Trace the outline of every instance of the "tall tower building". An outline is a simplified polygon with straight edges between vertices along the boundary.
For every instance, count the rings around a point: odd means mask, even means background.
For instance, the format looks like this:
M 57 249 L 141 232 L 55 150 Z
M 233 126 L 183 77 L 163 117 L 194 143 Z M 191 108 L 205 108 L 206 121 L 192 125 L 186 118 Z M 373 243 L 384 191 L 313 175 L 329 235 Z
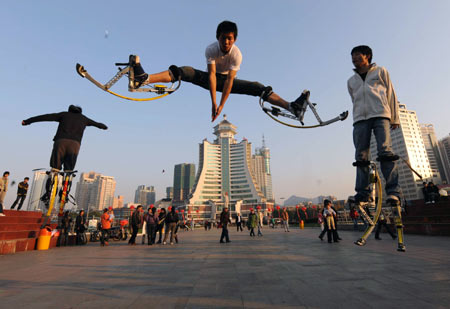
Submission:
M 166 198 L 173 199 L 173 187 L 166 187 Z
M 97 209 L 102 209 L 106 208 L 111 207 L 113 206 L 114 198 L 116 183 L 114 177 L 108 176 L 103 176 L 103 175 L 97 179 L 97 203 L 99 208 Z
M 184 163 L 175 165 L 174 170 L 173 195 L 173 200 L 175 203 L 180 202 L 187 200 L 192 189 L 194 185 L 195 179 L 195 164 L 189 163 Z
M 82 173 L 77 184 L 75 196 L 78 205 L 78 209 L 82 209 L 86 210 L 90 209 L 94 210 L 98 209 L 99 210 L 113 206 L 116 182 L 112 176 L 105 176 L 101 174 L 93 172 L 88 173 Z
M 120 196 L 114 197 L 114 198 L 112 207 L 115 208 L 122 208 L 124 205 L 124 196 L 122 195 L 118 195 Z
M 450 184 L 450 135 L 439 141 L 439 146 L 441 153 L 441 157 L 443 164 L 446 181 L 447 184 Z
M 420 126 L 423 139 L 428 158 L 433 175 L 433 182 L 437 184 L 441 183 L 443 176 L 445 180 L 444 166 L 443 165 L 442 158 L 439 147 L 439 143 L 436 137 L 433 125 L 431 124 L 421 124 Z
M 146 187 L 145 185 L 139 185 L 135 192 L 135 196 L 134 203 L 143 205 L 145 209 L 145 207 L 151 204 L 154 204 L 156 199 L 156 193 L 154 187 L 155 186 L 150 186 Z
M 407 109 L 405 104 L 399 104 L 400 128 L 391 131 L 392 143 L 393 152 L 410 163 L 411 167 L 421 175 L 424 181 L 431 181 L 433 176 L 432 170 L 429 162 L 416 112 Z M 414 200 L 422 198 L 422 180 L 401 161 L 403 160 L 398 160 L 397 163 L 399 174 L 399 183 L 402 189 L 405 200 Z M 371 160 L 376 161 L 377 154 L 375 138 L 372 133 L 371 144 Z M 384 191 L 382 195 L 386 196 Z M 384 180 L 382 176 L 384 186 Z
M 258 185 L 252 169 L 251 145 L 245 137 L 239 144 L 234 137 L 237 134 L 236 127 L 228 121 L 224 114 L 224 120 L 214 127 L 214 133 L 217 137 L 212 144 L 205 139 L 199 146 L 199 166 L 194 187 L 189 201 L 189 205 L 196 206 L 216 204 L 223 205 L 226 201 L 225 194 L 228 193 L 228 201 L 233 212 L 236 201 L 241 201 L 244 203 L 256 203 L 267 202 Z
M 45 192 L 45 185 L 47 177 L 46 172 L 44 171 L 35 171 L 33 177 L 31 185 L 29 192 L 29 197 L 27 209 L 29 211 L 36 211 L 40 210 L 44 211 L 44 207 L 43 203 L 40 203 L 40 198 Z
M 272 188 L 272 180 L 270 168 L 270 150 L 266 147 L 264 137 L 263 135 L 263 147 L 255 149 L 255 153 L 252 157 L 252 168 L 257 183 L 261 191 L 267 200 L 268 201 L 274 201 L 274 198 Z

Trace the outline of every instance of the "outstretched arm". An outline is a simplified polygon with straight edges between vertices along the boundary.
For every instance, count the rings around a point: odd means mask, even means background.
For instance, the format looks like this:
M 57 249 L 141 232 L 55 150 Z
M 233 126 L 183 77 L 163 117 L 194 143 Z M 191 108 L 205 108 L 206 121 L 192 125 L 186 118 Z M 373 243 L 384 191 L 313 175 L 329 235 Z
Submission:
M 217 108 L 216 115 L 213 121 L 219 116 L 228 98 L 232 88 L 234 80 L 236 76 L 237 71 L 233 70 L 230 70 L 227 76 L 227 78 L 225 82 L 223 87 L 221 99 L 219 107 Z
M 28 125 L 35 122 L 52 121 L 59 121 L 61 113 L 54 113 L 52 114 L 46 114 L 33 117 L 27 119 L 22 121 L 22 125 Z
M 210 95 L 211 96 L 212 108 L 211 121 L 213 122 L 217 117 L 216 92 L 217 83 L 216 74 L 216 67 L 215 63 L 211 63 L 213 64 L 208 64 L 209 85 Z
M 96 122 L 91 119 L 88 118 L 88 122 L 87 126 L 94 126 L 100 129 L 107 130 L 108 128 L 105 124 Z

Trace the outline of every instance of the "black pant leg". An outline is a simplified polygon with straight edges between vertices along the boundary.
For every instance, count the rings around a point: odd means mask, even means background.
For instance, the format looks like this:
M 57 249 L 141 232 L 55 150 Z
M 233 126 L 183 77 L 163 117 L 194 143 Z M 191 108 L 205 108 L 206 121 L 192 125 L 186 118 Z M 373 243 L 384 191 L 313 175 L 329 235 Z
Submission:
M 24 201 L 26 197 L 27 196 L 21 196 L 20 199 L 19 205 L 18 206 L 18 210 L 20 210 L 22 208 Z

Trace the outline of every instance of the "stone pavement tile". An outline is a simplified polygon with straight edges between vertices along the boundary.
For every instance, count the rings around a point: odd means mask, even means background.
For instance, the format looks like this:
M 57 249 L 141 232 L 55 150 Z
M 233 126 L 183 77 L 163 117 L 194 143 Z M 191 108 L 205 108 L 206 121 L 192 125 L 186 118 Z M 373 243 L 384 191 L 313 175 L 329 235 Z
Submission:
M 111 242 L 109 247 L 101 248 L 97 243 L 81 247 L 56 248 L 45 252 L 35 251 L 0 257 L 0 308 L 200 308 L 381 308 L 396 308 L 400 307 L 423 308 L 448 307 L 450 299 L 449 286 L 450 271 L 448 265 L 450 254 L 447 238 L 407 235 L 408 252 L 396 253 L 396 243 L 391 241 L 369 241 L 365 247 L 357 247 L 353 243 L 360 233 L 341 232 L 342 241 L 338 244 L 329 244 L 318 239 L 318 229 L 292 230 L 288 234 L 279 229 L 267 229 L 261 238 L 250 238 L 247 234 L 230 231 L 232 244 L 218 244 L 220 230 L 186 232 L 180 234 L 181 244 L 172 246 L 128 246 L 123 242 Z

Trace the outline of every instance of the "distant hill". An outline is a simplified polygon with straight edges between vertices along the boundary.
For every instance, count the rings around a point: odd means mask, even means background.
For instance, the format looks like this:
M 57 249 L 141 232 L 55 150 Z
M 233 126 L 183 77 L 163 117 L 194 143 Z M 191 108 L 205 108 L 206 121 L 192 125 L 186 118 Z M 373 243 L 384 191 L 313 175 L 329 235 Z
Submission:
M 318 196 L 313 198 L 297 197 L 299 196 L 292 195 L 292 196 L 285 200 L 283 204 L 283 206 L 289 206 L 296 205 L 300 203 L 304 203 L 311 202 L 314 204 L 318 204 L 323 202 L 323 200 L 327 198 L 327 199 L 331 197 L 327 196 Z
M 309 202 L 314 200 L 310 198 L 300 197 L 293 195 L 292 196 L 285 200 L 283 204 L 283 206 L 290 205 L 295 205 L 301 203 Z

